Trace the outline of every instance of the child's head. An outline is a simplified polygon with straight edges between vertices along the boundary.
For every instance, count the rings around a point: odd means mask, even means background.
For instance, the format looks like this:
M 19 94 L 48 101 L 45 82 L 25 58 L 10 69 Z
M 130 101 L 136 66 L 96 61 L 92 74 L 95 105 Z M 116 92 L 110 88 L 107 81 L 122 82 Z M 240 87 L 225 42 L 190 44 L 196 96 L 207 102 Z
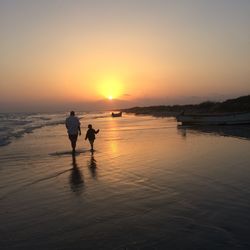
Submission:
M 92 128 L 92 124 L 89 124 L 88 127 L 90 130 Z

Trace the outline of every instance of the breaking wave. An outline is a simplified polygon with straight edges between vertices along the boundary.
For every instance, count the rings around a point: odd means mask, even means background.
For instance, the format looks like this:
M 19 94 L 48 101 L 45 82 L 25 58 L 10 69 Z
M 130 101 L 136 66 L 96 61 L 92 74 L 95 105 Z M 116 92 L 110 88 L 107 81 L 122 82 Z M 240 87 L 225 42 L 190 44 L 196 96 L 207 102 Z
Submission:
M 65 121 L 66 114 L 64 113 L 51 114 L 37 113 L 0 113 L 0 146 L 5 146 L 11 143 L 14 139 L 22 137 L 24 134 L 31 133 L 35 130 L 47 126 L 54 126 L 59 125 L 64 123 Z

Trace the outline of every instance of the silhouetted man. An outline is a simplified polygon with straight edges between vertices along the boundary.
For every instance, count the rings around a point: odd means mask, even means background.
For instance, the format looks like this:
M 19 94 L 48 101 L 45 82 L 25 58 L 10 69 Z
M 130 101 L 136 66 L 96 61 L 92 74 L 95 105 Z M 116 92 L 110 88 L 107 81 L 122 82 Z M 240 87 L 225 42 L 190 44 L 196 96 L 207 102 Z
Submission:
M 70 138 L 72 149 L 72 153 L 75 153 L 76 144 L 78 135 L 78 132 L 80 136 L 81 134 L 80 122 L 78 118 L 78 117 L 75 116 L 75 112 L 71 110 L 70 115 L 66 120 L 65 124 L 67 129 L 69 140 Z

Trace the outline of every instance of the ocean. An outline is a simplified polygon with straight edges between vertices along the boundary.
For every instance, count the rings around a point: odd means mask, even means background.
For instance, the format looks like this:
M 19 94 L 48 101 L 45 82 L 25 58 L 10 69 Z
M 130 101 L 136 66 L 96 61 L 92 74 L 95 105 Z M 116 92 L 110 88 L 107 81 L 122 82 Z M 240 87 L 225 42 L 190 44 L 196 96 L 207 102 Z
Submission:
M 77 112 L 81 122 L 82 134 L 78 139 L 76 156 L 72 156 L 65 126 L 66 113 L 22 113 L 0 114 L 0 249 L 141 249 L 250 249 L 249 235 L 250 223 L 250 130 L 250 126 L 218 127 L 182 127 L 177 124 L 175 118 L 159 118 L 126 114 L 122 117 L 112 118 L 109 112 Z M 92 124 L 95 129 L 101 129 L 94 144 L 95 152 L 90 152 L 90 145 L 84 139 L 88 124 Z

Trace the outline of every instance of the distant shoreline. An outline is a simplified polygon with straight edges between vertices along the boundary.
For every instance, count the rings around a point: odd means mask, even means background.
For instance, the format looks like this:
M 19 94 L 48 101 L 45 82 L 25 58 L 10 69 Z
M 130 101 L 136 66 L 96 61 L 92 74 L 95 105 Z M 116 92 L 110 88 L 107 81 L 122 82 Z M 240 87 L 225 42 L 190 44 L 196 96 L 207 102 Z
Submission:
M 199 104 L 175 105 L 160 105 L 156 106 L 136 107 L 129 108 L 125 109 L 121 109 L 120 111 L 128 113 L 133 113 L 137 115 L 149 115 L 157 117 L 175 117 L 181 113 L 202 114 L 206 113 L 209 114 L 214 114 L 238 112 L 250 112 L 250 95 L 245 95 L 247 96 L 243 96 L 233 99 L 229 99 L 223 102 L 213 102 L 209 101 L 203 102 Z

